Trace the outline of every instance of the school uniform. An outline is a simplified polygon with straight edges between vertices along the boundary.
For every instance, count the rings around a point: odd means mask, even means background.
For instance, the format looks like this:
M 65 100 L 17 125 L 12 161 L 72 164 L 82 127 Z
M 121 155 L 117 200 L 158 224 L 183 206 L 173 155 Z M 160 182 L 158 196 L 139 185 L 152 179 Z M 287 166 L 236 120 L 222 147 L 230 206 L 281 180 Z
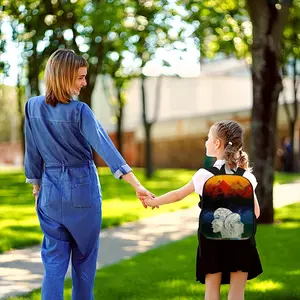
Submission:
M 214 273 L 222 272 L 222 277 L 221 284 L 226 284 L 230 283 L 230 272 L 234 272 L 239 271 L 248 272 L 248 280 L 256 277 L 263 272 L 256 246 L 255 237 L 247 240 L 215 240 L 207 239 L 204 235 L 200 233 L 200 225 L 199 223 L 198 238 L 199 243 L 197 251 L 196 266 L 196 280 L 204 284 L 205 282 L 205 274 Z M 192 179 L 195 189 L 195 191 L 201 198 L 205 182 L 214 175 L 206 169 L 199 169 Z M 243 175 L 248 179 L 255 190 L 257 183 L 255 176 L 246 170 Z M 213 166 L 219 169 L 225 164 L 225 160 L 217 160 Z M 233 174 L 232 170 L 225 168 L 226 174 Z M 202 204 L 200 199 L 199 206 L 201 208 Z
M 93 300 L 93 289 L 99 243 L 99 237 L 102 213 L 101 206 L 102 199 L 100 184 L 96 168 L 92 159 L 92 147 L 102 157 L 117 179 L 131 171 L 131 169 L 119 153 L 89 107 L 85 103 L 73 100 L 68 104 L 57 103 L 56 108 L 46 104 L 44 95 L 29 99 L 25 107 L 25 168 L 26 182 L 40 186 L 40 190 L 38 195 L 37 212 L 44 237 L 42 245 L 41 254 L 44 266 L 44 277 L 42 287 L 42 300 L 58 300 L 63 299 L 64 278 L 69 264 L 70 256 L 72 260 L 72 279 L 73 285 L 72 300 Z

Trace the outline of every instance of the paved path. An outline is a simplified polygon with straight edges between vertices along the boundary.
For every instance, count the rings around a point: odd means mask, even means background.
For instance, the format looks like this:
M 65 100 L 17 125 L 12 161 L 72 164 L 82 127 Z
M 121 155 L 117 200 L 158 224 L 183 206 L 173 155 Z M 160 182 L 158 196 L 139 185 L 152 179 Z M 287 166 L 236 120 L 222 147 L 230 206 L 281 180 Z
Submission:
M 101 244 L 97 268 L 117 262 L 122 259 L 131 257 L 137 254 L 170 242 L 178 240 L 196 233 L 198 222 L 199 208 L 196 206 L 191 208 L 170 213 L 167 213 L 141 220 L 137 222 L 128 223 L 120 227 L 111 228 L 102 230 L 100 236 Z M 41 286 L 43 272 L 43 268 L 40 257 L 40 245 L 22 250 L 14 250 L 0 255 L 0 300 L 10 296 L 28 292 Z M 275 186 L 274 191 L 274 206 L 279 207 L 300 201 L 300 183 L 287 184 Z

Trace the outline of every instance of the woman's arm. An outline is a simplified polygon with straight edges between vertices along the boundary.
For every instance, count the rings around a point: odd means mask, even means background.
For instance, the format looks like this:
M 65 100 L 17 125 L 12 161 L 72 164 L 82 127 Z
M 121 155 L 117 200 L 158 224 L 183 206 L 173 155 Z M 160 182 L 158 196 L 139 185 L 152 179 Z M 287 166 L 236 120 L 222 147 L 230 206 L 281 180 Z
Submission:
M 94 114 L 90 108 L 84 103 L 82 103 L 81 112 L 79 120 L 79 129 L 81 133 L 86 140 L 106 163 L 115 177 L 115 178 L 120 179 L 126 174 L 132 171 L 130 167 L 126 162 L 114 145 L 109 136 L 102 126 L 97 120 Z
M 41 181 L 43 170 L 43 165 L 44 163 L 36 144 L 30 123 L 29 112 L 29 104 L 30 100 L 27 100 L 25 107 L 25 122 L 24 126 L 25 136 L 25 149 L 24 166 L 26 178 L 26 182 L 35 185 L 40 186 L 42 179 Z
M 147 207 L 144 200 L 147 196 L 148 197 L 151 199 L 153 199 L 154 195 L 144 188 L 136 177 L 133 173 L 134 172 L 130 172 L 122 176 L 122 180 L 123 179 L 128 183 L 135 189 L 137 197 L 139 198 L 145 208 Z
M 190 181 L 189 183 L 179 189 L 175 190 L 174 190 L 156 198 L 152 200 L 148 197 L 145 201 L 145 204 L 152 207 L 161 205 L 171 203 L 182 200 L 184 198 L 194 192 L 194 186 L 193 181 Z
M 260 208 L 256 194 L 254 192 L 254 210 L 256 218 L 257 219 L 259 218 L 260 214 Z

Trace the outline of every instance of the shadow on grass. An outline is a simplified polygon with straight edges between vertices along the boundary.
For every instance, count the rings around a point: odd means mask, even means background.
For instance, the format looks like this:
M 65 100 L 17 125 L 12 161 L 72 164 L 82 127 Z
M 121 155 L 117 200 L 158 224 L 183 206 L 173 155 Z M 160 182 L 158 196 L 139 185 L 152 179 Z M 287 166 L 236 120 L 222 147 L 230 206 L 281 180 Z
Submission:
M 102 219 L 102 229 L 109 227 L 116 226 L 118 226 L 125 222 L 129 222 L 138 220 L 139 219 L 139 215 L 137 214 L 128 214 L 128 212 L 125 216 L 115 217 L 106 217 Z
M 285 206 L 275 210 L 275 222 L 300 222 L 300 203 L 297 203 L 286 206 Z
M 95 284 L 95 299 L 113 300 L 118 299 L 131 300 L 200 299 L 204 299 L 204 286 L 195 281 L 195 260 L 197 244 L 197 237 L 193 236 L 178 242 L 172 243 L 136 256 L 129 260 L 124 260 L 119 263 L 105 267 L 97 272 Z M 299 259 L 300 247 L 298 240 L 300 233 L 299 221 L 274 225 L 259 225 L 256 239 L 264 271 L 258 278 L 248 281 L 245 298 L 253 300 L 300 300 L 300 263 Z M 65 299 L 71 299 L 71 279 L 66 280 Z M 221 299 L 225 300 L 228 290 L 228 284 L 221 288 L 222 295 Z M 35 292 L 26 298 L 20 299 L 39 299 L 39 292 Z
M 0 234 L 0 254 L 7 250 L 14 249 L 21 249 L 25 247 L 39 244 L 41 242 L 43 235 L 39 227 L 40 226 L 19 226 L 10 226 L 3 228 Z

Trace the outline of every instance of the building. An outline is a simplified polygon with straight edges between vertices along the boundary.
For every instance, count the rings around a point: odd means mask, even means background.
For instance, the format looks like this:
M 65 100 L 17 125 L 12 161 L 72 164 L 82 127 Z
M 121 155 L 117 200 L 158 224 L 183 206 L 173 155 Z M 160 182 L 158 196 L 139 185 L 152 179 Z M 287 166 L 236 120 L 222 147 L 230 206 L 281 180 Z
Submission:
M 242 124 L 246 131 L 245 150 L 250 151 L 250 134 L 252 99 L 252 82 L 249 70 L 244 62 L 233 59 L 210 63 L 204 66 L 199 77 L 190 78 L 168 77 L 149 77 L 146 81 L 147 111 L 149 120 L 154 119 L 158 81 L 161 81 L 159 108 L 157 116 L 157 121 L 153 126 L 152 135 L 153 155 L 154 167 L 199 168 L 203 163 L 205 155 L 204 142 L 210 126 L 216 121 L 224 119 L 234 119 Z M 127 92 L 127 103 L 124 110 L 124 130 L 126 137 L 124 147 L 124 156 L 132 166 L 144 166 L 144 132 L 141 118 L 142 114 L 140 80 L 134 78 Z M 99 78 L 92 99 L 92 107 L 97 117 L 109 133 L 115 139 L 116 125 L 112 122 L 114 114 L 109 98 L 113 95 L 112 85 L 108 78 Z M 288 136 L 288 121 L 283 104 L 282 94 L 279 101 L 278 124 L 279 133 L 277 141 L 280 150 L 282 137 Z M 292 81 L 285 78 L 284 83 L 286 99 L 289 104 L 293 101 Z M 277 162 L 277 167 L 280 168 L 279 156 Z M 298 125 L 297 137 L 299 137 L 299 123 Z

